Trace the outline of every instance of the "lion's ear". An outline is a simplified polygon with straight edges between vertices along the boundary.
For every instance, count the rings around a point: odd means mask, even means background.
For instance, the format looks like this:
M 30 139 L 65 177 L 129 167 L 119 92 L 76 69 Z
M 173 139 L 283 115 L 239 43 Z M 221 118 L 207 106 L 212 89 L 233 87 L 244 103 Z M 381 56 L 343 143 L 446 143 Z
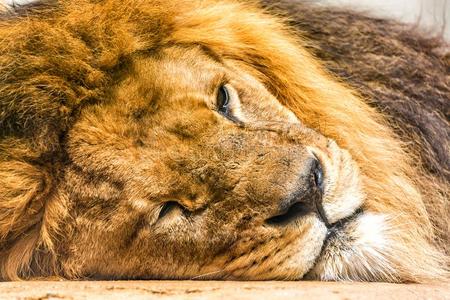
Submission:
M 44 172 L 37 167 L 25 162 L 17 160 L 0 161 L 0 275 L 0 279 L 17 279 L 29 273 L 32 257 L 40 238 L 40 227 L 42 222 L 45 200 L 44 198 L 48 191 L 47 177 Z

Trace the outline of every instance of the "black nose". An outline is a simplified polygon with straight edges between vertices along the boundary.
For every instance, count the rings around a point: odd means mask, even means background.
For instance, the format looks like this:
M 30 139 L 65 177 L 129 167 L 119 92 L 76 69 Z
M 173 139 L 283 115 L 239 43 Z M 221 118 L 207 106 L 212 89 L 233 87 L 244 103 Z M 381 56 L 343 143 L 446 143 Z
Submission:
M 306 169 L 299 177 L 297 189 L 290 195 L 280 202 L 278 211 L 276 215 L 266 220 L 267 224 L 278 225 L 285 225 L 309 213 L 316 213 L 326 225 L 328 228 L 329 224 L 325 212 L 322 205 L 322 198 L 324 190 L 324 175 L 322 166 L 319 160 L 315 156 L 308 161 Z

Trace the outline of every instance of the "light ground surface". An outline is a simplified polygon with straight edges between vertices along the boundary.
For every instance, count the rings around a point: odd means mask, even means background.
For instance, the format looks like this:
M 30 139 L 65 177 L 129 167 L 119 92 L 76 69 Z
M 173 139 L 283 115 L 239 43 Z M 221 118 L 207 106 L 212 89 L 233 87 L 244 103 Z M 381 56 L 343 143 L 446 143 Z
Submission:
M 233 282 L 203 281 L 123 281 L 113 282 L 98 281 L 76 282 L 56 282 L 50 281 L 34 282 L 6 282 L 0 283 L 0 299 L 34 300 L 95 299 L 123 299 L 127 300 L 146 299 L 209 299 L 232 300 L 236 299 L 257 300 L 271 299 L 269 300 L 308 299 L 342 300 L 359 299 L 369 300 L 376 299 L 398 299 L 402 300 L 429 299 L 450 300 L 450 286 L 442 284 L 420 285 L 400 285 L 381 283 L 337 283 L 315 282 Z

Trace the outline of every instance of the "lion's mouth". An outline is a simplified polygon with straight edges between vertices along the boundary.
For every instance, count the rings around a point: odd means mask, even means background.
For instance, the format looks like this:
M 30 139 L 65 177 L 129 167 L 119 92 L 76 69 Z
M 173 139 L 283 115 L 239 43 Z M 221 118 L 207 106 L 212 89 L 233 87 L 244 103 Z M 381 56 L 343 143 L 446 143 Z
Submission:
M 341 231 L 345 228 L 347 224 L 351 223 L 361 215 L 363 214 L 363 210 L 362 208 L 358 208 L 354 213 L 349 216 L 339 220 L 328 227 L 327 228 L 327 234 L 324 243 L 324 247 L 325 249 L 327 243 L 335 237 L 337 233 Z

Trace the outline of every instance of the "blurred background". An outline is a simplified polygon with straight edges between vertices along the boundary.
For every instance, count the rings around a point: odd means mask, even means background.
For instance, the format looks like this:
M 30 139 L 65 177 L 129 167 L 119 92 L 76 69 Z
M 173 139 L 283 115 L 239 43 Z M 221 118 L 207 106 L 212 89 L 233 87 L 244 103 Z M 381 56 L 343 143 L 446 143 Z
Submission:
M 328 5 L 332 5 L 342 7 L 347 7 L 368 13 L 375 16 L 394 18 L 412 24 L 419 26 L 430 34 L 442 34 L 450 42 L 450 0 L 311 0 L 317 2 L 321 2 Z M 9 5 L 14 3 L 21 4 L 34 1 L 35 0 L 0 0 L 0 2 Z
M 372 15 L 377 16 L 397 19 L 407 23 L 414 24 L 421 27 L 427 32 L 431 34 L 442 34 L 450 42 L 450 0 L 364 0 L 316 0 L 319 2 L 324 2 L 331 5 L 350 7 L 354 9 L 368 13 Z

